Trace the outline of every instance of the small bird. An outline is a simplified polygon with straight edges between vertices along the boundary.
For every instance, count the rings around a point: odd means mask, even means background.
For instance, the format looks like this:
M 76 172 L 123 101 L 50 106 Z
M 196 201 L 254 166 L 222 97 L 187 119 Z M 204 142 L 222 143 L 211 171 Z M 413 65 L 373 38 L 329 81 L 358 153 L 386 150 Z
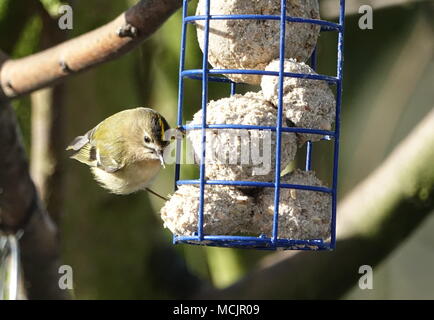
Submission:
M 140 107 L 119 112 L 105 119 L 94 128 L 82 136 L 77 136 L 66 149 L 75 151 L 70 157 L 89 166 L 96 180 L 105 188 L 115 194 L 123 195 L 146 189 L 152 193 L 160 196 L 147 188 L 164 164 L 163 154 L 164 148 L 171 142 L 165 140 L 165 132 L 170 129 L 166 120 L 157 112 L 149 108 Z

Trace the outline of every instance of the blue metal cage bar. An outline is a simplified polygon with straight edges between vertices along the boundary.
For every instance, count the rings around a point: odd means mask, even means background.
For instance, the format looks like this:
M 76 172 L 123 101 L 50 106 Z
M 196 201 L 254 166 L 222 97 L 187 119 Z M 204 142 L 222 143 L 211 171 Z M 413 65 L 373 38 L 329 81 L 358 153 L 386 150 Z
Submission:
M 340 128 L 340 115 L 342 96 L 345 7 L 345 0 L 338 0 L 340 8 L 339 22 L 335 23 L 327 21 L 286 16 L 286 0 L 281 0 L 281 10 L 280 15 L 210 15 L 210 0 L 205 0 L 205 14 L 198 16 L 188 16 L 188 0 L 183 0 L 182 25 L 180 63 L 177 126 L 186 130 L 201 130 L 202 137 L 201 141 L 200 168 L 199 180 L 180 180 L 181 141 L 177 139 L 175 175 L 175 189 L 178 185 L 195 184 L 200 186 L 198 222 L 197 233 L 193 236 L 184 236 L 174 235 L 172 242 L 227 247 L 253 248 L 269 250 L 282 249 L 305 250 L 331 250 L 335 248 L 336 240 L 336 220 L 337 186 Z M 205 169 L 206 129 L 233 129 L 270 130 L 276 132 L 276 145 L 275 182 L 238 181 L 206 180 Z M 254 20 L 278 20 L 280 24 L 280 64 L 278 72 L 258 70 L 214 69 L 208 69 L 209 24 L 211 20 L 223 20 L 221 19 Z M 274 213 L 272 233 L 271 238 L 263 235 L 257 237 L 241 236 L 205 235 L 203 230 L 204 202 L 205 185 L 223 185 L 274 188 Z M 279 85 L 278 96 L 278 113 L 276 126 L 225 125 L 221 124 L 211 125 L 207 123 L 208 81 L 230 83 L 230 95 L 236 94 L 236 83 L 221 76 L 226 74 L 245 74 L 277 76 Z M 280 183 L 281 162 L 281 140 L 282 132 L 291 132 L 323 135 L 325 140 L 333 140 L 333 175 L 331 188 Z M 285 77 L 292 77 L 326 81 L 330 84 L 336 85 L 336 108 L 335 127 L 334 131 L 317 130 L 304 128 L 282 127 L 283 109 L 283 82 Z M 332 200 L 331 231 L 330 241 L 324 241 L 320 239 L 303 240 L 278 238 L 278 217 L 280 194 L 282 188 L 306 190 L 331 194 Z M 321 31 L 334 31 L 338 33 L 337 76 L 288 73 L 284 71 L 286 22 L 317 24 L 321 26 Z M 202 125 L 183 125 L 183 118 L 184 82 L 186 78 L 202 81 Z M 185 64 L 186 32 L 187 26 L 199 20 L 204 21 L 204 39 L 202 69 L 185 70 Z M 313 142 L 307 141 L 305 170 L 310 171 L 312 167 Z M 315 49 L 310 59 L 312 68 L 316 71 L 317 53 Z
M 217 74 L 221 75 L 226 74 L 245 74 L 260 75 L 279 76 L 281 73 L 274 71 L 254 70 L 250 70 L 242 69 L 244 70 L 234 69 L 212 69 L 208 70 L 208 74 Z M 285 77 L 290 77 L 307 79 L 318 80 L 324 80 L 330 83 L 335 83 L 339 82 L 339 78 L 323 75 L 306 74 L 290 73 L 284 72 L 283 75 Z M 204 70 L 201 69 L 195 69 L 191 70 L 186 70 L 181 72 L 181 77 L 188 77 L 194 79 L 202 80 L 201 76 Z M 215 77 L 212 80 L 224 82 L 231 82 L 231 80 L 225 78 L 219 77 L 221 78 Z

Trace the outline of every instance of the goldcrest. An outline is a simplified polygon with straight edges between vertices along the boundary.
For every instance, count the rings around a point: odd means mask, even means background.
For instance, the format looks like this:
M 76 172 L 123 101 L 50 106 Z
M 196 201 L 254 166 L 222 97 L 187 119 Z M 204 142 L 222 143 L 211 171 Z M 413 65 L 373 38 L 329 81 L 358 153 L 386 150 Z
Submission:
M 157 112 L 148 108 L 135 108 L 119 112 L 105 119 L 94 128 L 82 136 L 76 137 L 66 149 L 74 151 L 71 158 L 79 161 L 89 166 L 96 180 L 105 188 L 115 194 L 128 194 L 147 188 L 164 164 L 163 154 L 164 148 L 171 142 L 165 140 L 165 132 L 170 129 L 166 120 Z

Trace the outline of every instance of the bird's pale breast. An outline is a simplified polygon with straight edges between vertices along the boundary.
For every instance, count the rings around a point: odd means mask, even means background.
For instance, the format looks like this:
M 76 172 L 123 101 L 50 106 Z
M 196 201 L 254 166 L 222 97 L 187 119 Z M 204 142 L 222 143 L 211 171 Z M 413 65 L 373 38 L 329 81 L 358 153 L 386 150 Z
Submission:
M 95 167 L 91 168 L 96 180 L 105 188 L 111 192 L 117 194 L 129 194 L 143 189 L 149 185 L 155 177 L 159 171 L 161 164 L 159 160 L 147 160 L 133 163 L 113 173 L 109 173 L 99 168 Z

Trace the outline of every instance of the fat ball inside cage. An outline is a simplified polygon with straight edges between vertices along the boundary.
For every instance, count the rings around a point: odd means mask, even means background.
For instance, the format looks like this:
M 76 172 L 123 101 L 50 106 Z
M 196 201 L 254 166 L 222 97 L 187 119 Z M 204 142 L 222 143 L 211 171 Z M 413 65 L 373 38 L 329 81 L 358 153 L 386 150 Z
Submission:
M 177 126 L 189 133 L 194 132 L 196 144 L 193 146 L 200 160 L 199 167 L 200 171 L 199 180 L 180 180 L 181 141 L 177 142 L 175 174 L 175 183 L 178 190 L 162 210 L 162 215 L 166 225 L 170 225 L 176 217 L 173 212 L 189 211 L 193 214 L 184 222 L 185 229 L 170 228 L 175 233 L 173 242 L 224 247 L 253 248 L 261 249 L 330 250 L 335 249 L 336 237 L 336 208 L 341 104 L 342 94 L 345 0 L 337 0 L 340 7 L 339 23 L 322 20 L 288 15 L 287 8 L 292 0 L 280 0 L 280 14 L 215 14 L 211 11 L 212 3 L 217 0 L 201 0 L 196 15 L 188 16 L 188 0 L 183 0 L 183 14 L 180 59 L 178 108 Z M 209 68 L 210 46 L 213 51 L 216 45 L 210 41 L 211 22 L 218 21 L 229 21 L 234 22 L 274 21 L 279 27 L 278 58 L 270 68 L 264 66 L 259 69 L 239 68 Z M 231 130 L 270 131 L 273 135 L 273 177 L 271 181 L 257 179 L 253 176 L 233 175 L 232 180 L 216 175 L 210 177 L 206 160 L 209 152 L 206 146 L 209 141 L 209 130 L 220 132 Z M 224 101 L 228 105 L 244 96 L 237 95 L 237 80 L 242 79 L 256 83 L 261 79 L 272 78 L 275 91 L 274 102 L 277 108 L 273 124 L 251 123 L 241 117 L 242 123 L 220 123 L 212 116 L 220 111 L 216 101 L 208 102 L 208 86 L 210 81 L 230 84 L 230 95 L 235 98 Z M 288 25 L 299 24 L 320 28 L 321 32 L 338 32 L 337 53 L 337 72 L 336 76 L 318 74 L 307 69 L 287 68 L 294 60 L 285 59 Z M 302 123 L 298 125 L 285 125 L 284 121 L 289 114 L 285 109 L 285 87 L 289 79 L 307 80 L 311 83 L 325 83 L 337 86 L 333 112 L 334 130 L 328 122 L 321 127 L 310 128 Z M 308 218 L 327 223 L 330 237 L 312 238 L 307 239 L 284 231 L 294 222 L 291 216 L 296 206 L 291 206 L 291 200 L 301 204 L 305 193 L 314 193 L 316 197 L 307 208 L 300 208 L 299 214 L 304 215 L 303 210 L 311 212 L 330 209 L 329 221 L 322 215 L 313 215 Z M 312 159 L 315 137 L 320 137 L 333 143 L 333 165 L 332 182 L 330 187 L 322 186 L 312 173 Z M 306 143 L 306 164 L 304 170 L 295 170 L 291 175 L 280 177 L 286 163 L 282 163 L 286 136 L 297 134 L 300 144 Z M 202 85 L 200 115 L 190 124 L 183 123 L 184 98 L 184 80 L 187 78 L 201 81 Z M 202 67 L 198 69 L 185 69 L 187 28 L 194 24 L 200 26 L 199 35 L 203 37 L 199 42 L 203 52 Z M 267 230 L 259 228 L 260 234 L 251 237 L 252 229 L 241 222 L 249 220 L 256 227 L 266 220 L 269 226 Z M 316 69 L 317 54 L 315 49 L 310 58 L 312 70 Z M 175 203 L 177 197 L 183 197 L 189 201 Z M 253 214 L 259 209 L 267 219 L 261 218 L 261 214 Z M 197 199 L 198 205 L 185 206 L 185 203 L 194 203 Z M 260 205 L 251 205 L 260 199 Z M 210 227 L 214 224 L 221 226 L 216 228 Z M 267 94 L 263 87 L 263 95 Z

